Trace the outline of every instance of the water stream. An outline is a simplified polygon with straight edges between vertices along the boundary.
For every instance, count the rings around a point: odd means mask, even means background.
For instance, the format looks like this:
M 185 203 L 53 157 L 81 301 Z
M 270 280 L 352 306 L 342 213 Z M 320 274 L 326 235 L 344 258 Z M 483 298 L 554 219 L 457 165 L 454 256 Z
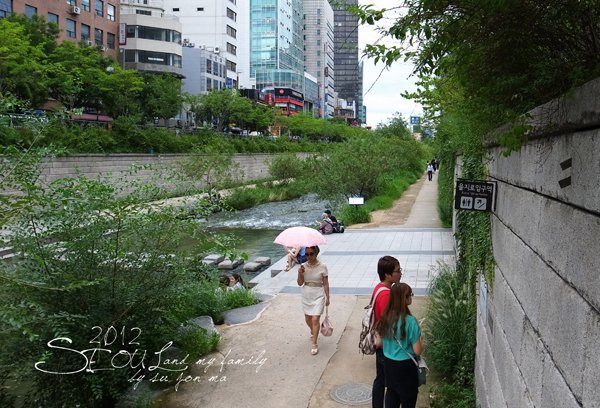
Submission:
M 248 254 L 248 259 L 252 260 L 259 256 L 266 256 L 271 258 L 272 262 L 276 262 L 287 253 L 282 246 L 274 244 L 273 241 L 278 234 L 286 228 L 294 226 L 314 226 L 316 219 L 320 218 L 324 210 L 331 207 L 329 203 L 319 199 L 314 193 L 299 198 L 287 201 L 267 203 L 252 208 L 239 211 L 223 212 L 210 215 L 208 219 L 198 220 L 211 229 L 238 237 L 241 241 L 237 249 Z M 247 281 L 253 278 L 257 274 L 244 272 L 242 266 L 234 271 L 242 274 Z

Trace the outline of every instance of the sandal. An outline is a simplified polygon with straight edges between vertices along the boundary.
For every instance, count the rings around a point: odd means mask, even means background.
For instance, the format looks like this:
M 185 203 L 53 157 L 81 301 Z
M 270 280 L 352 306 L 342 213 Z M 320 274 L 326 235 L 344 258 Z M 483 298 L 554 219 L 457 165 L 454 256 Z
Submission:
M 318 352 L 318 345 L 316 344 L 312 344 L 311 353 L 311 355 L 316 355 Z

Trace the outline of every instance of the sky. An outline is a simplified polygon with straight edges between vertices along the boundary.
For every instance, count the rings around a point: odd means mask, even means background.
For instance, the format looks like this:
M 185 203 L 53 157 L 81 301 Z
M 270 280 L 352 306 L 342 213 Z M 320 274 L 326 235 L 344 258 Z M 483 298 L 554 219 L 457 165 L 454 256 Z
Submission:
M 411 75 L 414 66 L 409 62 L 398 61 L 389 68 L 383 71 L 385 65 L 381 63 L 375 65 L 372 59 L 363 58 L 364 63 L 363 84 L 364 104 L 367 108 L 367 125 L 375 127 L 380 123 L 385 123 L 398 111 L 408 124 L 410 116 L 422 116 L 422 107 L 416 102 L 402 98 L 401 93 L 408 91 L 413 91 L 417 88 L 415 84 L 417 78 Z M 399 44 L 388 38 L 381 38 L 381 34 L 377 33 L 373 26 L 364 25 L 359 27 L 359 59 L 365 44 L 381 44 L 390 45 Z M 398 6 L 398 0 L 371 0 L 368 2 L 378 8 L 390 8 Z M 399 11 L 394 11 L 385 15 L 390 17 L 380 21 L 379 25 L 390 25 L 394 15 L 398 15 Z M 359 0 L 359 4 L 365 3 Z

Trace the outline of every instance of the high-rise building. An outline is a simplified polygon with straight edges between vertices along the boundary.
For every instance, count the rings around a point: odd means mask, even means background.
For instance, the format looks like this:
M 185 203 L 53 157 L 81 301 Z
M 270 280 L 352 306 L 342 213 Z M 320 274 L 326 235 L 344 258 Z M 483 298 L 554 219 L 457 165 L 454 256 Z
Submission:
M 260 90 L 267 88 L 289 88 L 298 92 L 303 92 L 304 83 L 303 38 L 303 0 L 250 0 L 250 76 L 256 80 L 256 88 Z
M 304 0 L 304 7 L 303 21 L 304 25 L 304 67 L 307 72 L 317 78 L 319 91 L 318 116 L 328 118 L 333 117 L 335 104 L 334 93 L 335 88 L 334 79 L 334 15 L 332 7 L 327 0 Z
M 358 17 L 346 10 L 348 5 L 357 5 L 358 0 L 338 0 L 332 3 L 334 10 L 334 38 L 335 42 L 334 57 L 335 85 L 335 89 L 338 94 L 338 98 L 345 100 L 345 106 L 355 105 L 356 112 L 360 112 L 362 108 L 358 105 L 360 99 L 362 102 L 362 77 L 359 73 L 358 40 Z
M 366 109 L 364 106 L 363 88 L 364 68 L 364 63 L 361 61 L 359 64 L 359 72 L 358 83 L 359 85 L 357 97 L 357 110 L 358 108 L 357 117 L 359 124 L 366 124 Z
M 162 0 L 121 0 L 121 23 L 124 24 L 125 38 L 121 46 L 119 59 L 122 66 L 126 68 L 155 73 L 169 73 L 182 78 L 182 47 L 181 24 L 175 16 L 167 14 Z
M 183 43 L 189 47 L 191 43 L 195 47 L 224 56 L 227 70 L 226 79 L 226 87 L 231 88 L 238 88 L 240 71 L 238 64 L 238 51 L 240 34 L 238 22 L 239 12 L 237 3 L 250 0 L 197 0 L 193 1 L 183 0 L 164 0 L 165 11 L 178 17 L 182 25 L 182 31 Z
M 119 13 L 118 0 L 65 0 L 61 1 L 35 0 L 0 0 L 0 17 L 5 17 L 11 14 L 24 14 L 30 17 L 36 14 L 43 17 L 49 22 L 56 23 L 60 29 L 59 40 L 65 40 L 92 46 L 98 46 L 107 56 L 117 57 L 117 37 L 119 26 Z

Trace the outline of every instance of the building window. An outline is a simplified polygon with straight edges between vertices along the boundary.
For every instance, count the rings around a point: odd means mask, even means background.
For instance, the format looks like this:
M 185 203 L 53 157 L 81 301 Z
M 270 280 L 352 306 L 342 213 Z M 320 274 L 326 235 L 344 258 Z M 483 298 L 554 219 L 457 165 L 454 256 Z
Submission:
M 95 29 L 95 44 L 99 46 L 102 46 L 103 44 L 103 30 L 96 28 Z
M 208 79 L 207 77 L 206 82 L 207 91 L 212 89 L 212 81 L 209 77 Z
M 12 1 L 10 0 L 0 0 L 0 18 L 2 17 L 6 17 L 11 14 L 12 10 Z
M 81 8 L 85 11 L 90 11 L 90 0 L 82 0 L 81 3 Z
M 144 63 L 154 64 L 161 65 L 170 65 L 169 60 L 170 62 L 169 56 L 170 54 L 162 52 L 148 51 L 139 51 L 139 62 Z
M 199 7 L 198 6 L 197 11 L 204 11 L 204 7 Z
M 37 14 L 37 8 L 26 4 L 25 7 L 24 14 L 29 18 L 33 17 L 33 15 Z
M 236 72 L 236 63 L 232 62 L 233 61 L 226 60 L 226 66 L 227 70 L 231 71 Z
M 84 41 L 90 41 L 90 27 L 89 25 L 81 24 L 81 40 Z
M 232 27 L 228 25 L 227 26 L 227 35 L 228 35 L 234 38 L 237 38 L 237 30 Z
M 233 55 L 236 55 L 237 51 L 237 47 L 234 45 L 230 43 L 227 43 L 227 52 Z
M 74 6 L 78 5 L 77 4 L 76 0 L 67 0 L 67 2 L 66 0 L 67 4 Z
M 48 23 L 54 23 L 58 25 L 59 23 L 59 16 L 56 14 L 48 12 L 48 18 L 47 16 Z
M 136 36 L 136 27 L 138 26 L 127 25 L 126 30 L 126 37 L 129 38 L 135 38 Z
M 146 15 L 150 16 L 152 15 L 151 11 L 147 10 L 138 10 L 140 9 L 136 10 L 136 14 L 141 15 Z
M 95 12 L 97 16 L 103 17 L 104 15 L 103 9 L 104 3 L 102 0 L 95 0 Z
M 66 19 L 66 31 L 67 37 L 72 38 L 76 38 L 76 23 L 75 21 L 70 19 Z
M 115 34 L 111 33 L 107 33 L 107 48 L 111 49 L 115 49 L 115 48 L 116 40 L 115 42 L 116 37 Z
M 208 73 L 212 73 L 212 62 L 209 60 L 207 60 L 206 68 L 206 72 Z
M 236 21 L 237 16 L 235 12 L 232 10 L 228 8 L 227 9 L 227 17 L 233 20 L 234 21 Z
M 110 4 L 107 4 L 107 19 L 111 21 L 115 21 L 115 6 Z

